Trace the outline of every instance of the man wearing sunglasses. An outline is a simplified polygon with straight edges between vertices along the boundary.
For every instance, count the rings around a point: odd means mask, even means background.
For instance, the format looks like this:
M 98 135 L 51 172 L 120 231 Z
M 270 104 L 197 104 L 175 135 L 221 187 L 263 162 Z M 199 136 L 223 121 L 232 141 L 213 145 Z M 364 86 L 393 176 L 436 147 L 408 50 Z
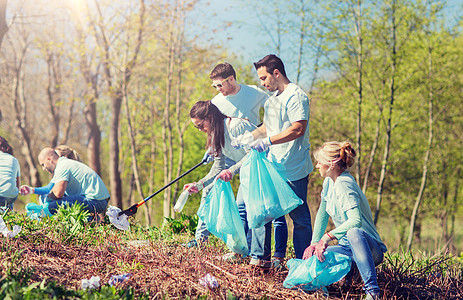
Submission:
M 230 117 L 236 117 L 248 119 L 252 123 L 256 125 L 260 124 L 260 118 L 259 114 L 260 108 L 264 106 L 264 104 L 268 97 L 268 94 L 256 86 L 240 84 L 236 81 L 236 73 L 232 65 L 226 62 L 225 63 L 221 63 L 214 67 L 210 74 L 210 78 L 212 82 L 211 86 L 219 92 L 211 101 L 224 114 Z

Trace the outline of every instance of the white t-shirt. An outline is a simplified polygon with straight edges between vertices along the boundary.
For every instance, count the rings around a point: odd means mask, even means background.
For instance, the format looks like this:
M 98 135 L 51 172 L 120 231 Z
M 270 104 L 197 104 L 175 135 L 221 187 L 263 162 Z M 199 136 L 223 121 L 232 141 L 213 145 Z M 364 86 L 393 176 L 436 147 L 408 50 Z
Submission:
M 100 176 L 92 169 L 83 163 L 64 157 L 60 157 L 56 166 L 52 180 L 52 182 L 56 183 L 60 181 L 67 181 L 66 194 L 70 196 L 77 195 L 83 195 L 86 199 L 101 200 L 109 198 L 110 194 Z
M 284 167 L 286 176 L 289 180 L 294 181 L 304 178 L 313 171 L 313 166 L 310 154 L 309 129 L 309 119 L 310 113 L 308 97 L 302 89 L 294 83 L 290 83 L 282 93 L 278 95 L 275 93 L 269 97 L 265 104 L 264 122 L 266 127 L 267 136 L 271 137 L 280 133 L 291 126 L 291 124 L 297 121 L 307 121 L 307 126 L 304 135 L 290 142 L 270 146 L 269 151 L 267 156 L 270 161 L 280 164 Z
M 238 93 L 234 95 L 223 96 L 221 93 L 217 94 L 211 101 L 223 114 L 229 117 L 244 118 L 249 120 L 252 124 L 256 125 L 260 124 L 260 120 L 259 111 L 261 107 L 263 107 L 269 95 L 256 86 L 252 86 L 240 84 L 240 89 Z
M 0 197 L 10 198 L 14 198 L 18 196 L 17 178 L 20 177 L 20 167 L 17 159 L 11 155 L 7 153 L 0 151 Z

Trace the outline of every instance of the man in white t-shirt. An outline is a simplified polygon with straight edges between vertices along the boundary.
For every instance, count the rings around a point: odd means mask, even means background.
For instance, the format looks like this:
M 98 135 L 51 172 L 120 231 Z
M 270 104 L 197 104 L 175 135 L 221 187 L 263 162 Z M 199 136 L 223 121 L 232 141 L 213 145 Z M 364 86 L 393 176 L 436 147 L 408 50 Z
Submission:
M 40 153 L 38 159 L 41 166 L 53 176 L 51 181 L 54 185 L 47 197 L 46 202 L 48 209 L 51 214 L 55 213 L 59 205 L 72 205 L 75 203 L 83 204 L 84 209 L 88 210 L 91 214 L 97 214 L 105 212 L 110 196 L 109 192 L 101 178 L 96 172 L 86 165 L 78 161 L 59 156 L 53 148 L 44 148 Z
M 312 233 L 310 213 L 307 203 L 307 195 L 308 175 L 314 170 L 309 151 L 310 149 L 308 124 L 309 118 L 309 99 L 302 89 L 287 78 L 283 62 L 274 54 L 266 56 L 254 64 L 256 70 L 262 85 L 273 93 L 266 102 L 263 124 L 251 133 L 246 133 L 251 147 L 261 152 L 268 151 L 267 158 L 285 167 L 283 171 L 288 180 L 287 182 L 299 198 L 303 199 L 303 204 L 289 213 L 294 223 L 293 241 L 296 257 L 301 259 L 304 251 L 310 244 Z M 264 226 L 252 231 L 251 264 L 265 268 L 270 265 L 271 222 Z

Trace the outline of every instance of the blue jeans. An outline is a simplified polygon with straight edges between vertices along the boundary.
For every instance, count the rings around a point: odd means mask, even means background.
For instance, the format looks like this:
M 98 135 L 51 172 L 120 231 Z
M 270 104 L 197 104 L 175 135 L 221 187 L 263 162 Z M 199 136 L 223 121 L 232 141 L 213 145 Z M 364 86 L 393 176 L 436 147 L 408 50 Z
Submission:
M 17 197 L 12 198 L 4 197 L 0 196 L 0 211 L 8 209 L 11 210 L 13 210 L 14 202 L 16 201 Z
M 296 258 L 301 259 L 304 251 L 310 244 L 312 236 L 312 232 L 310 212 L 307 203 L 307 195 L 308 175 L 301 179 L 287 182 L 291 188 L 300 199 L 304 202 L 292 211 L 289 214 L 294 224 L 293 241 L 296 257 Z M 258 228 L 252 230 L 252 234 L 251 257 L 263 260 L 270 260 L 271 248 L 271 221 L 262 227 Z
M 338 245 L 327 247 L 326 251 L 331 251 L 340 253 L 351 257 L 355 263 L 365 285 L 365 290 L 367 293 L 375 295 L 380 293 L 380 289 L 377 282 L 377 277 L 375 267 L 383 261 L 383 252 L 381 248 L 381 244 L 371 237 L 367 232 L 360 228 L 353 228 L 348 230 L 346 235 L 340 240 Z
M 105 212 L 107 207 L 109 198 L 104 200 L 96 200 L 84 198 L 86 197 L 82 195 L 74 195 L 72 196 L 64 196 L 60 199 L 54 200 L 48 197 L 47 197 L 46 201 L 49 205 L 48 208 L 51 214 L 55 214 L 58 209 L 58 205 L 66 205 L 71 206 L 76 203 L 83 204 L 85 209 L 92 214 L 96 214 Z
M 285 216 L 276 219 L 272 221 L 274 229 L 275 249 L 273 256 L 276 257 L 280 258 L 284 258 L 286 255 L 287 244 L 288 236 L 288 230 L 286 221 Z

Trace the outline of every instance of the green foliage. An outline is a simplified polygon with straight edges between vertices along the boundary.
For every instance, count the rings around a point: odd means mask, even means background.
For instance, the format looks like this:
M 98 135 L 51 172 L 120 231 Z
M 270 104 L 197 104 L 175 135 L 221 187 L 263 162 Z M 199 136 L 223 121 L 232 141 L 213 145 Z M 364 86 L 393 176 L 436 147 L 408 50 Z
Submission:
M 194 235 L 198 222 L 198 216 L 196 215 L 189 216 L 185 214 L 181 213 L 180 214 L 180 219 L 176 219 L 167 217 L 165 218 L 167 222 L 165 226 L 174 233 L 176 234 L 183 233 L 188 233 L 192 235 Z

